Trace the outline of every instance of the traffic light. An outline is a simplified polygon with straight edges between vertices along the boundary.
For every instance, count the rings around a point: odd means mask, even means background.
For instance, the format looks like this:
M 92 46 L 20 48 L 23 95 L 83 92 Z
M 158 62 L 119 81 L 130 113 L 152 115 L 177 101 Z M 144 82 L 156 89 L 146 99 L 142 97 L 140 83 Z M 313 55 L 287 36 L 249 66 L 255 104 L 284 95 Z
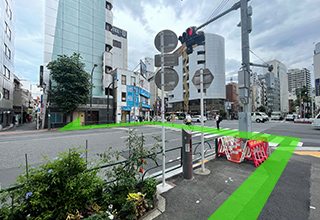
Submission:
M 185 43 L 187 48 L 186 50 L 187 54 L 191 54 L 193 51 L 193 45 L 198 44 L 204 41 L 204 33 L 202 32 L 197 33 L 197 28 L 194 26 L 187 28 L 185 32 L 179 37 L 179 41 L 183 44 Z
M 183 35 L 179 37 L 179 42 L 180 40 L 181 44 L 183 44 L 187 42 L 195 36 L 197 35 L 197 31 L 195 26 L 193 26 L 188 28 L 187 28 L 185 32 L 182 34 Z

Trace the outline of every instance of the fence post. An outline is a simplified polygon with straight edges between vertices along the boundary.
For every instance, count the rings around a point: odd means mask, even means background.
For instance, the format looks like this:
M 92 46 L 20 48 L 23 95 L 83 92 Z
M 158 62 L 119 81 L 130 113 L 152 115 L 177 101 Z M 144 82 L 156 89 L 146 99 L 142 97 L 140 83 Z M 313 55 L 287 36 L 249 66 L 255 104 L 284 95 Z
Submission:
M 88 152 L 87 154 L 88 150 L 88 140 L 86 140 L 86 168 L 87 166 L 87 162 Z
M 25 154 L 26 165 L 26 169 L 27 181 L 28 179 L 28 165 L 27 154 Z
M 218 138 L 215 138 L 215 154 L 216 154 L 215 156 L 217 159 L 218 155 Z
M 183 175 L 184 179 L 192 179 L 193 175 L 193 171 L 192 154 L 192 135 L 191 131 L 185 130 L 183 128 L 182 133 L 182 157 L 183 171 Z

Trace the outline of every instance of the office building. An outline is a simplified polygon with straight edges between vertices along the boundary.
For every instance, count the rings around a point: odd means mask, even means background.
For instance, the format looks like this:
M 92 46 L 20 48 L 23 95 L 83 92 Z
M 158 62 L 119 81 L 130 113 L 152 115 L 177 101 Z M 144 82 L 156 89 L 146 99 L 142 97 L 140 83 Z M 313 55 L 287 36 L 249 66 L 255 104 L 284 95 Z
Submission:
M 269 65 L 273 65 L 273 71 L 272 71 L 279 80 L 280 86 L 280 110 L 283 112 L 289 112 L 289 105 L 288 96 L 289 98 L 288 79 L 287 69 L 286 65 L 277 60 L 274 60 L 267 62 Z M 264 74 L 268 72 L 268 70 L 267 68 L 263 68 L 263 72 Z
M 295 93 L 296 91 L 296 89 L 301 88 L 305 85 L 307 89 L 309 94 L 311 94 L 312 89 L 311 88 L 311 75 L 309 70 L 305 68 L 301 69 L 289 69 L 288 72 L 288 86 L 289 92 L 291 92 Z
M 280 96 L 280 81 L 278 77 L 272 72 L 267 72 L 267 73 L 263 75 L 259 75 L 258 77 L 261 82 L 262 86 L 262 94 L 261 98 L 267 109 L 267 112 L 280 111 L 281 111 Z M 266 87 L 266 92 L 265 90 Z
M 15 35 L 15 0 L 2 0 L 0 3 L 0 43 L 3 49 L 0 54 L 0 110 L 0 130 L 8 126 L 12 125 L 14 120 L 13 103 L 13 94 L 14 88 L 13 84 L 14 78 L 14 57 L 15 49 L 14 45 Z
M 184 48 L 182 46 L 175 52 L 179 54 L 179 66 L 174 67 L 179 77 L 178 83 L 174 90 L 168 92 L 168 102 L 172 111 L 182 111 L 184 112 L 189 111 L 195 114 L 200 114 L 200 94 L 197 89 L 192 83 L 192 79 L 197 71 L 204 67 L 210 70 L 214 77 L 214 78 L 209 88 L 207 88 L 204 95 L 204 111 L 216 111 L 225 109 L 224 102 L 226 98 L 225 77 L 225 51 L 224 38 L 215 34 L 205 33 L 205 43 L 194 48 L 193 53 L 189 55 L 186 66 L 184 69 L 182 52 Z
M 127 68 L 127 32 L 119 28 L 113 27 L 113 0 L 101 1 L 96 0 L 92 1 L 74 0 L 46 0 L 45 7 L 45 28 L 44 67 L 51 61 L 55 60 L 61 54 L 71 55 L 75 52 L 80 54 L 85 65 L 85 71 L 92 75 L 92 81 L 94 86 L 92 90 L 92 116 L 90 110 L 89 103 L 85 106 L 81 106 L 73 113 L 72 118 L 65 116 L 61 113 L 53 106 L 51 110 L 51 122 L 56 123 L 67 122 L 75 119 L 81 116 L 81 123 L 92 121 L 96 123 L 107 123 L 107 115 L 113 115 L 113 106 L 107 104 L 108 99 L 108 95 L 112 94 L 112 85 L 113 81 L 112 70 L 118 66 Z M 49 85 L 49 70 L 44 68 L 43 78 L 46 85 Z M 43 109 L 43 118 L 46 118 L 46 109 Z M 44 106 L 46 106 L 47 98 L 48 97 L 44 96 Z M 97 65 L 94 69 L 95 63 Z

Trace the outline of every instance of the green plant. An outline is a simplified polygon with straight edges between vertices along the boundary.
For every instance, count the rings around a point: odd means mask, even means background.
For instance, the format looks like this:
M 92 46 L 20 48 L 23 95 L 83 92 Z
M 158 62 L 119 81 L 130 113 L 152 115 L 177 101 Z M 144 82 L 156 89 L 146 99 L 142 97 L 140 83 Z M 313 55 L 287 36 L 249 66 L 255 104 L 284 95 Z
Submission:
M 145 147 L 145 139 L 144 135 L 138 136 L 133 129 L 127 131 L 129 137 L 125 140 L 129 154 L 127 161 L 119 165 L 115 166 L 110 170 L 106 171 L 106 175 L 109 181 L 115 181 L 110 185 L 110 189 L 104 192 L 103 199 L 109 204 L 113 204 L 117 210 L 120 210 L 122 206 L 126 203 L 126 197 L 129 192 L 137 192 L 141 189 L 137 188 L 138 183 L 142 181 L 143 165 L 147 163 L 144 158 L 149 158 L 155 161 L 156 159 L 157 153 L 161 148 L 161 141 L 160 137 L 153 137 L 156 141 L 155 145 L 149 149 Z M 124 152 L 112 151 L 112 148 L 110 148 L 103 154 L 98 154 L 102 158 L 102 162 L 110 164 L 119 159 L 119 156 Z
M 146 198 L 152 199 L 152 197 L 156 194 L 157 188 L 158 180 L 153 178 L 148 178 L 144 181 L 143 186 L 143 191 L 142 191 L 145 195 L 146 193 Z
M 37 168 L 28 167 L 28 174 L 22 173 L 17 179 L 16 185 L 21 185 L 21 187 L 14 191 L 14 195 L 13 208 L 5 203 L 1 204 L 0 213 L 7 208 L 14 219 L 25 219 L 26 215 L 29 219 L 39 219 L 43 220 L 50 219 L 65 219 L 68 213 L 76 213 L 77 210 L 84 211 L 87 204 L 93 204 L 95 199 L 101 194 L 102 190 L 103 180 L 97 174 L 99 170 L 93 170 L 88 172 L 86 161 L 83 157 L 84 151 L 80 151 L 79 148 L 71 148 L 68 153 L 60 153 L 57 158 L 50 160 L 44 155 L 44 163 Z M 2 201 L 9 201 L 10 193 L 2 193 Z M 7 219 L 6 216 L 2 218 Z

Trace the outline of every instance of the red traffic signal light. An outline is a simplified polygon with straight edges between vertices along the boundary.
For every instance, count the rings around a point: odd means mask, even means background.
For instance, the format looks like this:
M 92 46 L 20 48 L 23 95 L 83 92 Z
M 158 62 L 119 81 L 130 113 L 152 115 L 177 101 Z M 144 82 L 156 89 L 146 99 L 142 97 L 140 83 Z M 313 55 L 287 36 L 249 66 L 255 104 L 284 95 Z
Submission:
M 192 36 L 193 32 L 192 28 L 191 30 L 190 28 L 188 31 L 189 36 Z

